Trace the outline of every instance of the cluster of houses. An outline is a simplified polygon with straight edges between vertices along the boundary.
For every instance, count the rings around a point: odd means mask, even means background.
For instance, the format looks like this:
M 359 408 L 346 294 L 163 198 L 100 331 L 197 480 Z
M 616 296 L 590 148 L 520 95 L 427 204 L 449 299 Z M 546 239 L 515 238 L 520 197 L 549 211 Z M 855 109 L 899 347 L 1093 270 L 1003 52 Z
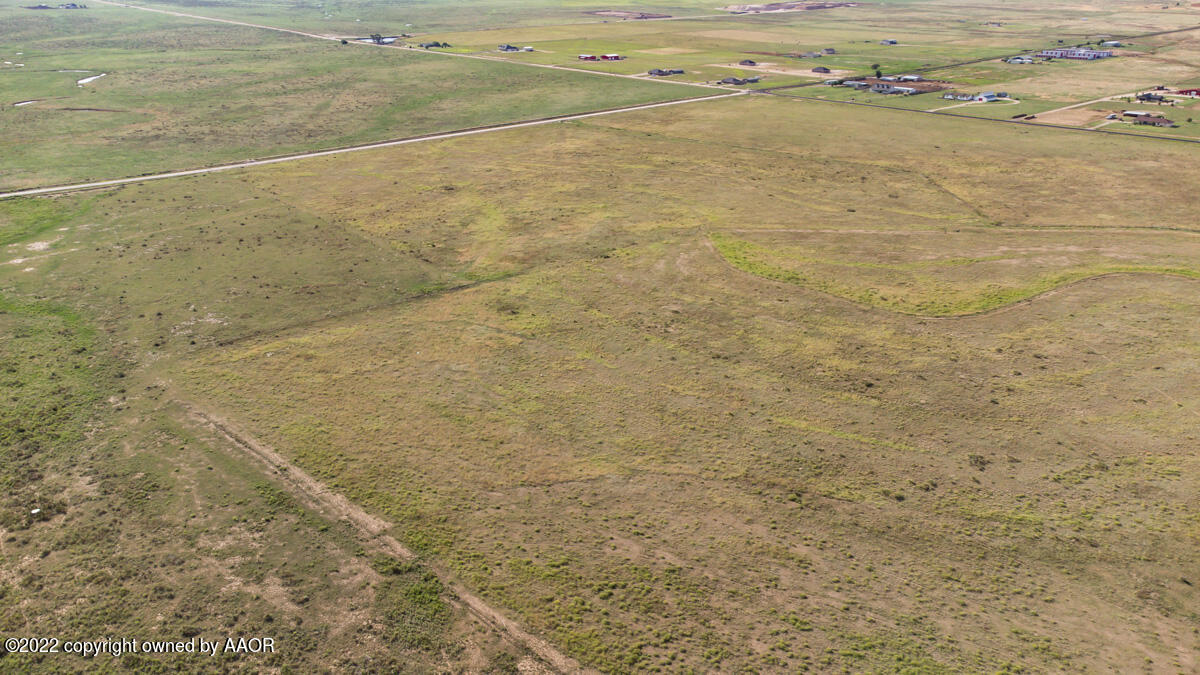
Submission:
M 580 54 L 578 57 L 579 60 L 588 61 L 617 61 L 622 60 L 625 58 L 618 54 L 591 55 L 587 54 Z
M 655 68 L 648 71 L 648 75 L 656 77 L 676 75 L 679 74 L 684 74 L 685 70 L 676 68 L 666 69 Z
M 1080 60 L 1092 60 L 1113 57 L 1115 53 L 1110 50 L 1095 50 L 1086 48 L 1070 47 L 1044 49 L 1033 55 L 1018 55 L 1003 60 L 1008 64 L 1027 65 L 1035 63 L 1035 58 L 1046 60 L 1057 58 Z M 1102 43 L 1103 46 L 1121 46 L 1121 42 L 1115 41 Z
M 27 6 L 26 9 L 40 10 L 59 9 L 87 9 L 87 6 L 83 4 L 71 3 L 65 3 L 55 6 L 57 7 L 44 4 L 40 4 L 35 6 Z
M 727 77 L 719 81 L 719 84 L 736 85 L 742 85 L 759 82 L 761 78 L 757 76 L 753 76 L 748 78 Z
M 858 90 L 868 90 L 873 93 L 892 95 L 909 95 L 923 93 L 924 90 L 915 87 L 905 86 L 898 83 L 912 83 L 924 81 L 920 75 L 902 75 L 900 76 L 884 76 L 877 78 L 866 78 L 859 80 L 827 80 L 825 84 L 845 86 Z M 814 68 L 814 72 L 829 72 L 828 69 L 820 70 Z
M 498 51 L 503 52 L 532 52 L 536 50 L 531 46 L 517 47 L 510 44 L 502 44 L 498 46 Z

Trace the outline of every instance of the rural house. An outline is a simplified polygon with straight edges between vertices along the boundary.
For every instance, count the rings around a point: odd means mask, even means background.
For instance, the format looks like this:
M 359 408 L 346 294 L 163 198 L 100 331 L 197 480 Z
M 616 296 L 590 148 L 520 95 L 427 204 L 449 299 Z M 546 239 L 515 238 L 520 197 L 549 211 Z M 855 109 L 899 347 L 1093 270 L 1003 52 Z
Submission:
M 828 68 L 823 66 L 819 66 L 812 69 L 812 72 L 826 74 L 831 73 L 831 70 Z
M 1134 119 L 1134 124 L 1143 125 L 1149 125 L 1159 127 L 1175 127 L 1179 126 L 1170 120 L 1163 117 L 1153 116 L 1140 116 Z
M 1062 58 L 1080 60 L 1091 60 L 1112 57 L 1113 51 L 1104 51 L 1081 48 L 1056 48 L 1043 50 L 1036 55 L 1042 58 Z
M 871 92 L 889 95 L 894 94 L 910 95 L 918 92 L 915 88 L 899 86 L 894 85 L 889 82 L 878 82 L 870 85 Z

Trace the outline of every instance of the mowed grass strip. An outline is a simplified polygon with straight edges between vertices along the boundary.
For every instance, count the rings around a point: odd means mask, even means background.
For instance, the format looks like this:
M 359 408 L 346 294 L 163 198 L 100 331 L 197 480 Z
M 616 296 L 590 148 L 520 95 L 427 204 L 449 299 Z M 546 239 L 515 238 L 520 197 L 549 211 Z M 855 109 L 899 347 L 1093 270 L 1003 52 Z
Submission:
M 948 233 L 928 236 L 883 237 L 896 247 L 881 251 L 872 243 L 877 253 L 861 260 L 826 254 L 841 246 L 828 236 L 796 246 L 785 237 L 759 237 L 752 241 L 717 232 L 710 238 L 716 250 L 731 264 L 745 272 L 768 279 L 800 285 L 866 305 L 926 316 L 953 316 L 985 312 L 1026 300 L 1071 283 L 1108 274 L 1162 274 L 1200 280 L 1200 244 L 1195 235 L 1170 233 L 1147 237 L 1116 233 L 1097 243 L 1098 237 L 1039 232 L 983 231 L 964 237 Z M 941 257 L 938 252 L 961 250 L 954 240 L 969 238 L 979 250 L 998 252 L 987 257 Z M 1081 250 L 1080 241 L 1092 241 L 1090 250 Z M 1026 250 L 1014 250 L 1010 243 L 1020 241 Z M 854 240 L 857 235 L 847 234 L 840 238 Z M 909 255 L 919 259 L 900 261 Z M 1154 263 L 1178 261 L 1177 265 Z

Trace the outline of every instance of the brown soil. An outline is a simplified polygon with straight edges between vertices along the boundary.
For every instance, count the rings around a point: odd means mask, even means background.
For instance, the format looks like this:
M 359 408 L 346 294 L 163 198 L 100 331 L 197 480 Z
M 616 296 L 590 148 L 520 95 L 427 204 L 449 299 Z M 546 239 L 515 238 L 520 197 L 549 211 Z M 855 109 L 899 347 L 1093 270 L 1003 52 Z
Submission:
M 671 15 L 633 11 L 619 10 L 597 10 L 584 12 L 585 14 L 626 19 L 655 19 L 670 18 Z
M 390 555 L 407 560 L 416 558 L 416 554 L 386 533 L 389 523 L 368 513 L 339 494 L 332 491 L 272 449 L 240 431 L 234 430 L 227 421 L 203 411 L 185 402 L 180 402 L 194 422 L 210 429 L 246 455 L 264 465 L 289 493 L 311 508 L 332 515 L 349 523 L 365 538 L 367 544 Z M 586 672 L 578 662 L 561 652 L 544 640 L 526 632 L 515 622 L 455 581 L 449 574 L 426 562 L 456 598 L 484 623 L 500 631 L 516 643 L 525 647 L 560 672 L 569 673 Z
M 63 108 L 56 108 L 53 110 L 70 111 L 82 111 L 105 112 L 121 113 L 129 111 L 111 109 L 89 108 L 83 108 L 65 107 Z
M 777 3 L 737 5 L 732 5 L 720 8 L 725 11 L 736 12 L 767 12 L 826 9 L 842 7 L 855 7 L 859 3 L 845 2 L 805 3 L 800 2 L 775 2 Z
M 1043 122 L 1059 124 L 1074 125 L 1086 125 L 1098 121 L 1102 119 L 1112 111 L 1104 110 L 1097 110 L 1085 108 L 1076 108 L 1048 114 L 1044 113 L 1038 116 Z

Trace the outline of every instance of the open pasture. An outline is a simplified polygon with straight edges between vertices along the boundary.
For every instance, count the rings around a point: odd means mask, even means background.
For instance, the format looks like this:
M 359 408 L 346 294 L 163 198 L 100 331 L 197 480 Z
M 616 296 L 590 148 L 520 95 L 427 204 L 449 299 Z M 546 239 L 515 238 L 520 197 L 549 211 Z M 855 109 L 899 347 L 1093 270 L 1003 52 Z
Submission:
M 1200 256 L 1189 205 L 1170 190 L 1193 182 L 1190 148 L 1161 147 L 1149 162 L 1136 139 L 1109 139 L 864 108 L 849 118 L 838 105 L 763 97 L 626 115 L 54 199 L 2 204 L 9 232 L 0 285 L 6 295 L 72 304 L 132 360 L 132 383 L 161 384 L 172 398 L 225 419 L 389 522 L 393 535 L 583 662 L 606 670 L 778 668 L 876 670 L 899 665 L 931 671 L 1160 666 L 1188 670 L 1196 652 L 1188 575 L 1194 528 L 1197 311 L 1194 289 Z
M 0 190 L 151 173 L 419 134 L 702 94 L 704 90 L 472 60 L 324 41 L 250 28 L 208 23 L 101 5 L 94 9 L 55 13 L 0 6 L 0 20 L 12 29 L 0 32 L 0 56 L 20 55 L 25 67 L 0 73 Z M 105 76 L 79 85 L 78 81 L 101 74 Z M 15 102 L 37 101 L 14 108 Z
M 889 73 L 1007 54 L 1045 44 L 1044 38 L 1012 37 L 982 38 L 961 35 L 954 23 L 941 20 L 933 25 L 896 27 L 881 17 L 879 8 L 864 6 L 815 11 L 657 22 L 627 22 L 599 25 L 569 25 L 480 31 L 434 35 L 429 38 L 450 43 L 455 51 L 492 51 L 501 43 L 534 47 L 538 51 L 496 55 L 509 59 L 634 74 L 658 67 L 682 67 L 688 72 L 680 79 L 717 80 L 734 74 L 760 72 L 773 85 L 799 83 L 817 75 L 796 78 L 764 70 L 740 69 L 735 65 L 743 59 L 776 62 L 789 68 L 808 71 L 817 66 L 862 73 L 877 63 Z M 579 62 L 578 54 L 618 53 L 627 58 L 617 62 Z M 788 56 L 820 51 L 831 47 L 837 52 L 812 59 Z M 884 46 L 878 43 L 883 39 L 897 39 L 900 44 Z
M 400 33 L 469 30 L 501 25 L 518 26 L 551 24 L 619 22 L 619 18 L 598 16 L 592 13 L 597 10 L 627 10 L 672 16 L 726 14 L 716 9 L 717 4 L 704 0 L 651 0 L 645 3 L 623 0 L 599 4 L 581 0 L 479 0 L 472 3 L 471 11 L 462 11 L 461 5 L 451 0 L 326 0 L 316 3 L 298 0 L 150 0 L 134 4 L 180 12 L 215 16 L 242 21 L 267 24 L 332 35 L 368 35 L 374 32 Z
M 1194 188 L 1200 181 L 1194 145 L 758 94 L 53 197 L 0 200 L 0 517 L 0 628 L 9 634 L 277 635 L 281 654 L 264 657 L 68 661 L 0 655 L 3 665 L 27 671 L 80 668 L 290 671 L 546 672 L 554 669 L 488 616 L 502 615 L 585 666 L 606 672 L 1196 672 L 1200 667 L 1197 573 L 1200 400 L 1200 237 Z M 0 70 L 0 187 L 100 178 L 670 98 L 713 90 L 293 36 L 112 7 L 37 13 L 0 1 L 0 56 L 23 59 Z M 415 32 L 472 53 L 506 42 L 539 50 L 503 58 L 577 68 L 576 52 L 627 54 L 626 61 L 584 66 L 624 74 L 682 66 L 695 81 L 756 72 L 737 60 L 894 72 L 927 67 L 964 89 L 1006 89 L 1023 103 L 960 106 L 960 114 L 1002 117 L 1083 104 L 1046 117 L 1086 125 L 1122 101 L 1086 102 L 1159 84 L 1196 83 L 1197 31 L 1140 38 L 1118 60 L 1019 67 L 996 62 L 999 54 L 1199 24 L 1200 8 L 1121 0 L 1091 3 L 898 2 L 809 12 L 724 16 L 693 0 L 644 6 L 484 0 L 469 13 L 453 2 L 156 0 L 156 6 L 340 35 Z M 897 99 L 817 87 L 791 91 L 911 107 L 941 107 L 936 93 Z M 693 18 L 601 22 L 587 11 L 631 8 Z M 837 49 L 837 54 L 798 61 L 769 53 Z M 808 81 L 807 74 L 774 74 L 761 85 Z M 1170 114 L 1183 122 L 1196 106 L 1182 100 Z

